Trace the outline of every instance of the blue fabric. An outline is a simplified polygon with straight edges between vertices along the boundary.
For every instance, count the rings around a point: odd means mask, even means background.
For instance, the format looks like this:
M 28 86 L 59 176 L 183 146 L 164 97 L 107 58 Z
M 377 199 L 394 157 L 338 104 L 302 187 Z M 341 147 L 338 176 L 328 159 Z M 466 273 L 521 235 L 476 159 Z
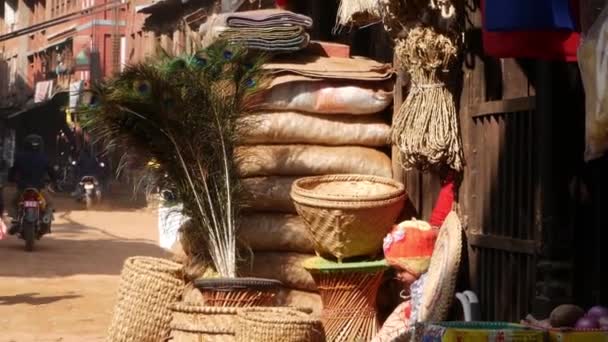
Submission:
M 574 31 L 576 28 L 576 22 L 573 16 L 570 5 L 570 0 L 485 0 L 485 27 L 487 31 L 515 31 L 538 30 L 570 30 Z
M 19 189 L 31 188 L 42 189 L 45 185 L 45 178 L 51 171 L 48 157 L 44 153 L 38 152 L 28 152 L 30 151 L 17 154 L 13 168 L 13 170 L 17 185 Z

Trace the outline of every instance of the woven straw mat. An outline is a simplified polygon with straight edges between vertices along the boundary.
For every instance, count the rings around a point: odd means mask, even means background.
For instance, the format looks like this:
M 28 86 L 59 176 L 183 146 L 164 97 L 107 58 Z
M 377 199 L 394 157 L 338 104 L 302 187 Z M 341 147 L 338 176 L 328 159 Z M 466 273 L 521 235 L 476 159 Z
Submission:
M 182 265 L 168 260 L 150 257 L 131 257 L 126 260 L 124 264 L 119 285 L 118 296 L 110 326 L 107 341 L 112 342 L 134 341 L 141 342 L 158 342 L 168 337 L 171 318 L 170 304 L 178 300 L 182 292 L 184 285 L 182 274 Z
M 322 324 L 320 320 L 312 319 L 309 314 L 290 308 L 281 308 L 260 307 L 256 308 L 241 309 L 238 315 L 238 319 L 237 342 L 325 342 L 325 335 Z

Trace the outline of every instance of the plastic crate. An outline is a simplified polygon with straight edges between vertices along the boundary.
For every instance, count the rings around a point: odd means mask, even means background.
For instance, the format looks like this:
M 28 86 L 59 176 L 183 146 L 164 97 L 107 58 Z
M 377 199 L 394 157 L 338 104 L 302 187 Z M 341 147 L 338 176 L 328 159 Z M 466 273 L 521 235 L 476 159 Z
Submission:
M 531 329 L 523 325 L 498 322 L 443 322 L 441 323 L 427 324 L 415 329 L 422 329 L 422 341 L 425 342 L 545 342 L 545 333 L 541 331 Z

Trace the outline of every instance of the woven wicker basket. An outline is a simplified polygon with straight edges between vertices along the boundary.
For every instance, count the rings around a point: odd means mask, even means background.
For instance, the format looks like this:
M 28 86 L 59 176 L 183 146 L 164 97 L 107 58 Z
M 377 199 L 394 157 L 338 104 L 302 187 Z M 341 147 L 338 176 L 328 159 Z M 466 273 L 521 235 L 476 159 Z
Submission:
M 404 185 L 390 179 L 375 176 L 355 175 L 333 175 L 329 176 L 308 177 L 297 180 L 292 187 L 291 196 L 298 212 L 310 229 L 317 254 L 326 257 L 331 256 L 335 257 L 340 261 L 345 258 L 360 256 L 374 256 L 380 252 L 383 239 L 389 231 L 403 209 L 406 195 Z
M 285 308 L 257 307 L 241 309 L 238 314 L 238 327 L 236 337 L 237 342 L 325 342 L 325 335 L 321 321 L 313 319 L 308 314 L 296 309 Z
M 194 285 L 200 290 L 205 302 L 208 306 L 237 307 L 273 306 L 275 302 L 275 297 L 283 286 L 279 280 L 258 278 L 244 278 L 215 278 L 199 279 L 194 281 Z
M 176 303 L 171 306 L 173 314 L 173 319 L 171 322 L 171 342 L 228 342 L 235 341 L 235 337 L 237 325 L 237 312 L 238 308 L 230 307 L 216 307 L 204 306 L 192 303 Z
M 179 298 L 183 290 L 184 284 L 181 265 L 168 260 L 149 257 L 131 257 L 125 261 L 121 275 L 118 293 L 118 299 L 115 307 L 108 334 L 108 341 L 115 342 L 129 341 L 152 342 L 157 342 L 166 338 L 169 333 L 171 317 L 169 306 Z

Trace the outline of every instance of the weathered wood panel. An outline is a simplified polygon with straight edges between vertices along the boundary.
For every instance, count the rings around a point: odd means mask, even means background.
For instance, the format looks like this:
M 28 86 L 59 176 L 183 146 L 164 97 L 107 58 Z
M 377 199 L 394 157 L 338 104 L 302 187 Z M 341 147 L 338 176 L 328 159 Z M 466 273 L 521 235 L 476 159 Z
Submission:
M 536 262 L 539 246 L 536 217 L 538 197 L 534 197 L 538 186 L 537 176 L 539 161 L 539 142 L 535 90 L 529 81 L 530 65 L 513 60 L 493 59 L 483 55 L 481 47 L 480 13 L 473 0 L 467 1 L 468 17 L 465 38 L 466 47 L 463 72 L 463 84 L 460 102 L 460 118 L 466 161 L 464 178 L 460 188 L 459 205 L 464 218 L 467 237 L 470 287 L 480 295 L 482 316 L 483 320 L 496 320 L 517 321 L 531 310 L 535 294 Z

